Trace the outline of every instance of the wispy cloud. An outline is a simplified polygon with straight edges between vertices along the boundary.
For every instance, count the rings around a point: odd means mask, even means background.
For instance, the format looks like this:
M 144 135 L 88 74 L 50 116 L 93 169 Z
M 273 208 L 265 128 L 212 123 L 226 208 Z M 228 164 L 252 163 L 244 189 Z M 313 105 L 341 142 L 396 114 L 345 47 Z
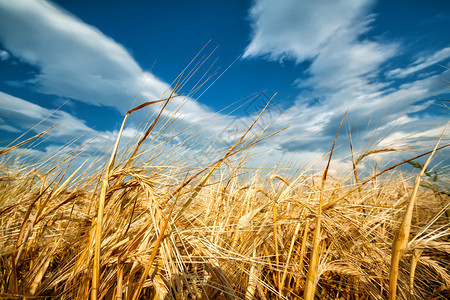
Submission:
M 39 67 L 35 77 L 28 81 L 29 85 L 40 93 L 56 95 L 62 98 L 72 98 L 89 104 L 111 106 L 124 113 L 132 107 L 134 98 L 140 89 L 140 97 L 134 105 L 168 96 L 172 89 L 170 85 L 157 78 L 154 74 L 144 71 L 122 45 L 63 9 L 49 2 L 41 0 L 25 0 L 21 1 L 0 1 L 0 41 L 5 48 L 23 62 Z M 205 134 L 209 135 L 216 130 L 222 129 L 233 121 L 232 117 L 216 114 L 206 106 L 185 96 L 172 99 L 163 116 L 178 118 L 172 126 L 181 131 L 187 127 L 192 127 L 192 130 L 199 129 Z M 2 93 L 0 99 L 3 122 L 0 126 L 4 130 L 15 132 L 29 128 L 51 113 L 50 110 L 27 101 Z M 87 128 L 82 121 L 62 111 L 58 111 L 48 119 L 46 125 L 64 120 L 72 124 L 60 134 L 64 134 L 74 136 Z M 162 106 L 156 105 L 133 114 L 132 119 L 139 119 L 136 123 L 140 123 L 150 109 L 150 115 Z M 99 138 L 110 134 L 106 133 Z
M 85 122 L 61 110 L 53 111 L 19 98 L 13 96 L 0 91 L 0 119 L 2 128 L 7 131 L 14 132 L 21 132 L 33 128 L 33 132 L 41 132 L 53 125 L 59 125 L 53 133 L 55 138 L 68 137 L 72 138 L 88 132 L 92 135 L 96 133 L 94 130 L 85 125 Z
M 313 59 L 334 36 L 350 29 L 361 17 L 367 10 L 367 6 L 373 1 L 277 1 L 262 0 L 255 1 L 249 15 L 252 21 L 253 37 L 244 54 L 244 58 L 255 56 L 262 56 L 274 60 L 288 58 L 300 61 L 308 59 Z
M 293 124 L 285 135 L 299 134 L 299 137 L 283 145 L 282 150 L 295 151 L 299 149 L 325 151 L 329 146 L 344 113 L 349 107 L 348 125 L 354 132 L 358 132 L 358 142 L 367 141 L 374 135 L 376 128 L 388 124 L 394 125 L 399 118 L 409 113 L 422 111 L 428 108 L 433 102 L 415 103 L 450 91 L 449 85 L 442 84 L 450 78 L 449 70 L 442 70 L 440 74 L 436 74 L 425 79 L 417 79 L 401 85 L 394 80 L 382 80 L 386 63 L 393 60 L 399 54 L 399 45 L 394 42 L 367 38 L 376 15 L 370 14 L 371 1 L 285 1 L 281 4 L 270 1 L 256 1 L 249 14 L 252 21 L 253 37 L 244 54 L 244 58 L 261 57 L 271 60 L 291 59 L 299 63 L 309 59 L 309 67 L 300 74 L 296 83 L 302 89 L 295 104 L 281 119 L 282 124 Z M 448 50 L 444 49 L 429 57 L 416 61 L 413 67 L 396 73 L 401 74 L 416 72 L 444 59 L 448 56 Z M 401 125 L 406 135 L 417 128 L 411 125 L 418 120 L 408 119 Z M 318 103 L 310 104 L 300 100 L 308 97 L 317 99 Z M 432 120 L 438 125 L 444 121 L 445 117 L 436 117 Z
M 105 35 L 96 28 L 85 23 L 76 17 L 51 3 L 45 1 L 23 0 L 19 1 L 1 1 L 0 6 L 0 40 L 7 50 L 23 61 L 39 68 L 39 73 L 29 81 L 37 90 L 43 93 L 81 100 L 90 104 L 112 106 L 123 112 L 130 108 L 130 103 L 136 94 L 146 75 L 141 68 L 123 46 Z M 146 79 L 146 93 L 153 98 L 158 98 L 166 90 L 168 85 L 158 79 L 153 74 Z
M 387 72 L 387 76 L 393 78 L 404 78 L 410 75 L 423 70 L 429 67 L 437 64 L 446 60 L 450 57 L 450 47 L 447 47 L 436 52 L 428 56 L 419 58 L 406 68 L 398 68 L 391 70 Z
M 10 56 L 9 52 L 8 52 L 4 50 L 0 49 L 0 60 L 3 61 L 7 60 L 11 57 Z
M 27 63 L 38 67 L 38 73 L 28 83 L 39 92 L 82 101 L 89 104 L 111 106 L 124 113 L 131 108 L 134 99 L 140 89 L 140 97 L 134 105 L 140 104 L 144 101 L 156 100 L 168 95 L 172 89 L 170 84 L 159 79 L 153 74 L 143 70 L 123 46 L 101 32 L 96 28 L 87 24 L 63 9 L 51 3 L 41 0 L 25 0 L 21 1 L 0 1 L 0 42 L 16 57 Z M 214 112 L 205 105 L 199 103 L 188 97 L 174 98 L 166 111 L 166 115 L 176 116 L 188 126 L 195 124 L 214 116 Z M 220 121 L 223 126 L 228 125 L 230 120 Z M 134 114 L 144 117 L 146 113 L 140 112 Z M 227 119 L 223 115 L 219 120 Z

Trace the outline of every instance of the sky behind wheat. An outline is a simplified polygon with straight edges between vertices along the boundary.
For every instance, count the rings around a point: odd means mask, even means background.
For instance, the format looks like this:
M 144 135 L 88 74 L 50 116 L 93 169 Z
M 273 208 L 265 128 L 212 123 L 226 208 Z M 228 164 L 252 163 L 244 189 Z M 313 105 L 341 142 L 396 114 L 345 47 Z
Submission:
M 258 159 L 269 167 L 284 160 L 305 165 L 318 159 L 329 150 L 343 115 L 348 110 L 340 145 L 342 158 L 335 163 L 336 168 L 349 166 L 348 141 L 351 133 L 356 150 L 389 148 L 426 150 L 438 137 L 449 118 L 448 101 L 450 93 L 450 5 L 448 1 L 268 1 L 86 1 L 0 0 L 0 146 L 4 147 L 29 129 L 25 138 L 58 123 L 57 130 L 34 149 L 42 154 L 50 153 L 75 138 L 74 146 L 97 136 L 93 151 L 98 150 L 114 139 L 124 114 L 134 105 L 168 96 L 178 75 L 188 66 L 183 78 L 189 77 L 189 71 L 199 69 L 180 91 L 186 95 L 173 100 L 166 111 L 166 116 L 177 115 L 176 130 L 161 137 L 182 149 L 204 149 L 232 144 L 252 121 L 268 99 L 277 93 L 258 127 L 260 131 L 270 124 L 268 133 L 290 127 L 254 148 L 261 154 Z M 139 124 L 146 113 L 155 111 L 158 106 L 138 113 L 128 124 L 124 136 L 130 138 L 139 132 Z M 214 147 L 204 141 L 214 134 Z M 184 141 L 193 134 L 195 142 L 190 145 Z M 199 89 L 195 89 L 198 82 L 204 83 Z

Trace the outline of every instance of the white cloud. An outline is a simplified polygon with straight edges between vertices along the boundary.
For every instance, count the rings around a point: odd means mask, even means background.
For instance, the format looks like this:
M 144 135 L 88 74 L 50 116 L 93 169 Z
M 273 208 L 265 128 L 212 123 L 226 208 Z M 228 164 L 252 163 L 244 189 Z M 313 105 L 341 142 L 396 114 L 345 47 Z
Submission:
M 53 111 L 25 100 L 21 99 L 0 91 L 0 116 L 2 125 L 2 129 L 12 132 L 18 132 L 30 129 L 34 127 L 33 131 L 37 132 L 41 132 L 53 125 L 57 124 L 57 128 L 52 133 L 56 138 L 65 137 L 76 137 L 86 132 L 95 133 L 92 129 L 85 125 L 85 122 L 61 110 Z
M 10 1 L 0 1 L 0 40 L 5 48 L 19 58 L 28 63 L 39 67 L 40 71 L 30 82 L 36 85 L 40 92 L 70 98 L 74 98 L 92 104 L 113 106 L 124 112 L 129 109 L 132 101 L 146 75 L 124 47 L 105 35 L 96 28 L 85 23 L 71 14 L 48 2 L 41 0 L 32 0 Z M 169 85 L 157 79 L 154 75 L 150 75 L 146 82 L 147 93 L 154 99 L 160 97 Z
M 445 60 L 450 57 L 450 47 L 447 47 L 436 52 L 426 57 L 422 57 L 418 59 L 406 68 L 397 68 L 388 72 L 387 71 L 387 76 L 393 78 L 404 78 L 410 75 L 436 64 Z
M 38 88 L 40 92 L 57 95 L 63 98 L 73 98 L 91 104 L 113 106 L 123 113 L 129 110 L 141 84 L 143 84 L 138 100 L 135 104 L 167 97 L 171 90 L 170 85 L 160 80 L 153 74 L 143 71 L 138 64 L 123 46 L 105 35 L 96 28 L 85 23 L 81 20 L 53 4 L 43 0 L 0 1 L 0 42 L 13 54 L 24 61 L 39 67 L 39 73 L 29 83 Z M 179 122 L 183 121 L 186 127 L 216 116 L 215 123 L 220 122 L 219 127 L 228 125 L 233 119 L 219 114 L 218 118 L 208 107 L 192 100 L 188 97 L 173 99 L 167 108 L 164 115 L 178 116 Z M 133 118 L 143 119 L 148 111 L 153 112 L 163 104 L 157 104 L 133 114 Z M 211 131 L 211 122 L 207 121 L 203 126 Z
M 280 1 L 258 0 L 250 10 L 250 19 L 252 20 L 253 34 L 252 40 L 245 50 L 244 57 L 267 55 L 271 59 L 281 59 L 288 57 L 300 61 L 314 58 L 328 42 L 332 38 L 343 30 L 350 29 L 366 10 L 371 1 L 354 1 L 350 0 L 340 1 Z
M 380 142 L 380 147 L 385 148 L 395 148 L 399 149 L 406 148 L 409 146 L 414 146 L 419 139 L 427 143 L 429 148 L 433 147 L 436 142 L 438 137 L 444 132 L 444 125 L 442 126 L 436 127 L 431 124 L 433 126 L 429 129 L 412 133 L 409 131 L 404 131 L 400 130 L 393 133 Z M 404 121 L 411 122 L 415 122 L 419 123 L 424 121 L 417 119 L 412 118 Z M 428 128 L 427 124 L 422 124 L 422 128 Z M 449 134 L 445 133 L 444 137 L 448 138 Z
M 113 106 L 123 113 L 129 110 L 141 84 L 144 82 L 138 99 L 135 105 L 168 96 L 171 90 L 170 85 L 160 80 L 153 74 L 143 71 L 138 64 L 123 46 L 105 35 L 96 28 L 85 23 L 81 20 L 53 4 L 42 0 L 0 1 L 0 41 L 6 49 L 22 60 L 39 68 L 39 73 L 29 82 L 42 93 L 58 95 L 63 98 L 74 98 L 90 104 Z M 192 131 L 197 130 L 206 135 L 219 131 L 232 122 L 234 118 L 215 113 L 205 106 L 187 97 L 173 99 L 162 115 L 166 117 L 174 116 L 179 119 L 171 125 L 180 131 L 192 125 Z M 18 107 L 13 112 L 10 108 L 7 113 L 16 119 L 8 118 L 10 127 L 3 126 L 5 130 L 13 131 L 11 126 L 16 126 L 16 122 L 22 122 L 21 128 L 30 127 L 51 112 L 28 102 L 17 100 L 13 107 Z M 162 102 L 132 114 L 130 122 L 137 120 L 137 125 L 144 119 L 147 113 L 153 114 L 160 109 Z M 82 127 L 82 120 L 75 121 L 72 116 L 67 116 L 67 120 L 74 122 L 73 130 L 79 131 Z M 57 112 L 53 118 L 62 118 L 63 112 Z M 3 101 L 9 98 L 3 94 Z
M 87 126 L 84 121 L 68 113 L 61 110 L 51 110 L 25 100 L 0 91 L 0 130 L 4 130 L 12 133 L 19 134 L 25 131 L 30 130 L 35 133 L 39 133 L 47 129 L 52 126 L 56 126 L 45 137 L 47 144 L 44 149 L 46 155 L 60 155 L 67 154 L 81 145 L 85 145 L 82 149 L 83 153 L 78 160 L 80 162 L 94 154 L 101 155 L 109 151 L 116 140 L 118 135 L 118 131 L 97 131 Z M 131 140 L 142 133 L 131 125 L 127 125 L 124 129 L 121 140 L 121 150 L 124 150 Z M 77 140 L 74 144 L 71 142 Z
M 67 12 L 46 1 L 38 1 L 25 0 L 14 2 L 0 1 L 0 41 L 12 53 L 23 61 L 39 67 L 39 74 L 29 82 L 38 87 L 41 92 L 80 100 L 92 104 L 113 106 L 123 113 L 131 108 L 132 102 L 139 89 L 140 84 L 145 81 L 136 105 L 146 101 L 159 99 L 165 93 L 166 97 L 171 90 L 170 85 L 160 80 L 154 75 L 143 71 L 125 48 L 93 27 L 84 23 Z M 163 127 L 170 127 L 164 135 L 160 135 L 157 142 L 165 140 L 172 144 L 189 138 L 191 143 L 197 143 L 196 147 L 201 148 L 209 136 L 219 131 L 236 119 L 232 117 L 216 114 L 207 107 L 187 97 L 172 99 L 154 131 L 158 132 Z M 22 99 L 1 92 L 0 97 L 0 112 L 4 122 L 0 124 L 2 129 L 16 132 L 29 129 L 52 113 L 52 111 Z M 58 132 L 54 137 L 60 137 L 56 144 L 63 144 L 67 139 L 76 137 L 89 129 L 82 121 L 63 111 L 53 112 L 49 118 L 33 129 L 39 132 L 56 123 L 62 123 Z M 137 134 L 142 135 L 142 128 L 136 130 L 131 121 L 137 118 L 137 125 L 141 122 L 147 113 L 153 114 L 161 108 L 162 102 L 132 114 L 130 124 L 125 129 L 121 144 L 125 145 Z M 95 143 L 88 146 L 94 151 L 114 142 L 117 136 L 117 131 L 91 132 L 88 137 L 97 136 Z M 46 150 L 57 149 L 58 145 L 50 145 Z M 78 142 L 86 141 L 87 136 Z M 165 122 L 171 117 L 170 122 Z
M 4 50 L 0 49 L 0 61 L 5 61 L 9 59 L 10 57 L 10 56 L 9 52 L 8 52 Z
M 16 128 L 10 125 L 6 124 L 1 124 L 0 126 L 0 130 L 16 133 L 18 133 L 21 131 Z
M 290 153 L 309 151 L 325 153 L 331 145 L 338 126 L 346 110 L 350 109 L 344 126 L 353 131 L 353 145 L 360 145 L 361 152 L 369 140 L 374 148 L 380 139 L 388 137 L 388 143 L 407 134 L 418 139 L 423 136 L 414 134 L 422 130 L 419 125 L 426 124 L 427 128 L 440 127 L 446 120 L 445 115 L 432 117 L 422 114 L 421 119 L 404 117 L 409 113 L 423 112 L 434 102 L 430 101 L 419 104 L 415 103 L 449 91 L 450 71 L 446 70 L 428 77 L 414 80 L 400 86 L 393 80 L 382 81 L 381 77 L 385 63 L 397 56 L 399 45 L 393 42 L 376 40 L 367 38 L 376 15 L 371 15 L 369 10 L 372 1 L 279 1 L 259 0 L 254 3 L 249 15 L 252 22 L 253 33 L 252 40 L 245 50 L 244 58 L 261 57 L 270 60 L 278 60 L 291 59 L 298 63 L 309 60 L 311 65 L 302 75 L 307 75 L 306 79 L 298 79 L 296 82 L 300 88 L 305 88 L 298 97 L 298 101 L 277 122 L 275 127 L 279 128 L 285 125 L 292 126 L 275 139 L 275 143 L 290 140 L 282 145 L 281 149 Z M 395 74 L 407 74 L 419 71 L 448 57 L 448 48 L 439 51 L 429 57 L 418 60 L 409 68 L 399 71 Z M 439 130 L 426 130 L 429 140 L 438 138 Z M 300 100 L 310 97 L 320 99 L 318 104 L 310 105 Z M 348 154 L 348 146 L 339 148 L 336 154 Z M 396 146 L 411 146 L 413 139 L 409 139 L 406 143 L 397 143 Z M 349 144 L 344 133 L 337 143 Z M 390 131 L 396 132 L 401 127 L 398 135 L 389 136 Z M 422 140 L 416 140 L 417 144 L 424 145 Z

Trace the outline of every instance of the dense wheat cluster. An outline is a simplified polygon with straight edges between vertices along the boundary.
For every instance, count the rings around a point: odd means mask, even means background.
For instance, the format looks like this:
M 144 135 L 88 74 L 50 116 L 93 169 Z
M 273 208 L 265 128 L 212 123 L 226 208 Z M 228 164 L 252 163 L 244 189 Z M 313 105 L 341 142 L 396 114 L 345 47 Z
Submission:
M 431 181 L 424 187 L 405 178 L 394 168 L 364 177 L 353 172 L 344 178 L 327 177 L 328 166 L 318 174 L 300 171 L 290 176 L 283 175 L 276 169 L 269 173 L 248 173 L 240 160 L 230 163 L 233 155 L 251 150 L 251 143 L 241 147 L 242 139 L 225 151 L 222 157 L 203 167 L 179 165 L 156 166 L 153 160 L 138 159 L 141 144 L 153 127 L 149 126 L 147 132 L 131 150 L 118 158 L 119 136 L 109 161 L 100 172 L 84 172 L 83 167 L 72 174 L 64 174 L 56 162 L 41 169 L 12 167 L 8 162 L 13 149 L 3 150 L 0 174 L 0 294 L 8 298 L 27 297 L 69 299 L 103 298 L 108 299 L 384 299 L 435 299 L 449 297 L 450 228 L 448 195 L 434 187 Z M 354 159 L 355 171 L 361 159 Z

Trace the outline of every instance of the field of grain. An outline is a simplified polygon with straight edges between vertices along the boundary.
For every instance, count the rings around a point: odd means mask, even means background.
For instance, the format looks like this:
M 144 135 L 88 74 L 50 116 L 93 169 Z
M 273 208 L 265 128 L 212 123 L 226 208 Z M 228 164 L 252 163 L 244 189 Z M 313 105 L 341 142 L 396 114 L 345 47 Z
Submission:
M 145 135 L 125 153 L 118 153 L 119 132 L 115 149 L 110 150 L 102 171 L 86 172 L 86 165 L 73 174 L 64 173 L 63 160 L 47 164 L 41 168 L 11 166 L 9 157 L 14 148 L 2 149 L 0 174 L 0 295 L 5 298 L 50 299 L 385 299 L 443 299 L 450 296 L 450 204 L 448 194 L 436 186 L 424 165 L 417 165 L 413 176 L 407 179 L 396 167 L 406 163 L 402 160 L 396 165 L 369 175 L 352 172 L 342 179 L 327 175 L 329 166 L 313 175 L 308 168 L 291 176 L 284 175 L 276 169 L 270 172 L 249 174 L 240 161 L 229 162 L 237 153 L 244 154 L 251 150 L 251 143 L 241 147 L 248 131 L 217 160 L 202 166 L 185 167 L 182 162 L 168 166 L 154 165 L 154 161 L 140 158 L 141 145 L 153 129 L 150 125 Z M 392 151 L 392 149 L 375 149 L 353 158 L 355 171 L 365 158 L 379 151 Z M 323 159 L 329 162 L 335 145 L 330 141 L 330 152 Z M 420 157 L 429 158 L 435 153 L 430 149 Z

